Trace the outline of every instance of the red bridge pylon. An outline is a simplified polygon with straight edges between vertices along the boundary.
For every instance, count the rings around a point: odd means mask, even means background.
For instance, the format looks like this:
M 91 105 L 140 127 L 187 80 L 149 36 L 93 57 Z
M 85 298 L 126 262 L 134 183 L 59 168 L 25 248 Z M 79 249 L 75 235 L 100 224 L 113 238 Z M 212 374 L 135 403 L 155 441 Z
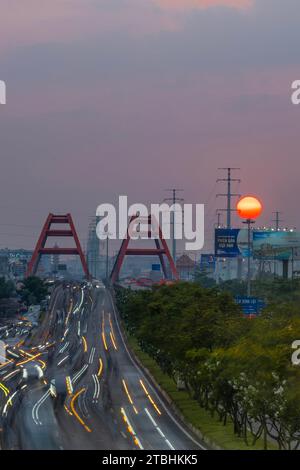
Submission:
M 143 256 L 147 255 L 152 256 L 158 255 L 165 279 L 168 278 L 164 255 L 169 262 L 169 263 L 173 279 L 178 280 L 179 276 L 174 262 L 165 239 L 163 238 L 161 229 L 157 222 L 151 214 L 146 219 L 145 225 L 148 225 L 148 239 L 151 239 L 151 231 L 154 224 L 157 229 L 158 238 L 153 239 L 156 247 L 151 249 L 139 248 L 128 248 L 131 237 L 129 228 L 135 219 L 144 219 L 137 215 L 131 217 L 127 230 L 126 238 L 123 240 L 113 268 L 110 277 L 111 284 L 113 284 L 118 280 L 120 271 L 124 261 L 125 257 L 129 255 Z
M 27 277 L 35 274 L 37 270 L 38 264 L 42 255 L 79 255 L 83 270 L 87 278 L 90 277 L 87 265 L 76 231 L 72 218 L 70 213 L 63 215 L 57 215 L 50 213 L 47 218 L 37 243 L 31 259 L 28 265 L 26 276 Z M 76 247 L 73 248 L 45 247 L 48 237 L 70 237 L 74 239 Z M 69 229 L 51 229 L 51 224 L 65 224 L 69 225 Z

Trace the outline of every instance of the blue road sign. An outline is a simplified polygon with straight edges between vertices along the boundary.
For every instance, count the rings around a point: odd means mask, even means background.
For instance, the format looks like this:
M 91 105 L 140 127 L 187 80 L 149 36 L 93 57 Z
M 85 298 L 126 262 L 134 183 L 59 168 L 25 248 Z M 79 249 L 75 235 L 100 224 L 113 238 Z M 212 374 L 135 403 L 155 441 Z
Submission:
M 256 315 L 260 313 L 262 309 L 266 307 L 266 303 L 262 300 L 256 297 L 240 296 L 236 296 L 235 298 L 235 302 L 239 305 L 240 305 L 244 314 L 249 315 Z

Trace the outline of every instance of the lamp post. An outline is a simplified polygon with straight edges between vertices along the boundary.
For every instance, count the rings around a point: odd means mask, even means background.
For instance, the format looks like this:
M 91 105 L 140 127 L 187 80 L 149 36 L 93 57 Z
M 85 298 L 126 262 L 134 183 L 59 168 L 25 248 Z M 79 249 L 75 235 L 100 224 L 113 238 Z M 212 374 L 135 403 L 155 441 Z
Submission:
M 238 202 L 236 207 L 238 215 L 243 219 L 247 219 L 242 222 L 247 224 L 247 238 L 248 250 L 247 287 L 247 296 L 250 297 L 251 293 L 251 244 L 251 225 L 255 223 L 255 219 L 261 214 L 262 210 L 262 205 L 260 201 L 256 197 L 252 196 L 243 196 Z
M 247 296 L 250 297 L 251 293 L 251 264 L 250 260 L 251 254 L 251 224 L 253 224 L 256 222 L 255 221 L 251 219 L 248 219 L 242 222 L 245 224 L 247 224 L 247 232 L 248 248 L 247 267 Z
M 108 268 L 108 260 L 109 244 L 109 236 L 107 233 L 106 244 L 106 282 L 108 286 L 108 273 L 109 269 Z

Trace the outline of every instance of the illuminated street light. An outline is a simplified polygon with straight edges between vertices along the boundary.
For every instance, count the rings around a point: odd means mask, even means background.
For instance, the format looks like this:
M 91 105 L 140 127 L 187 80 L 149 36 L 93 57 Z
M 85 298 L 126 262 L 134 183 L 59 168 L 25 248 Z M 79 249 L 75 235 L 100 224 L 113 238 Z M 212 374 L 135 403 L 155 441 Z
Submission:
M 247 284 L 247 296 L 251 296 L 251 278 L 250 265 L 251 243 L 251 224 L 254 224 L 257 217 L 259 217 L 262 211 L 262 205 L 260 201 L 256 197 L 252 196 L 243 196 L 237 203 L 236 209 L 238 214 L 241 219 L 247 219 L 242 222 L 247 224 L 248 230 L 248 261 Z

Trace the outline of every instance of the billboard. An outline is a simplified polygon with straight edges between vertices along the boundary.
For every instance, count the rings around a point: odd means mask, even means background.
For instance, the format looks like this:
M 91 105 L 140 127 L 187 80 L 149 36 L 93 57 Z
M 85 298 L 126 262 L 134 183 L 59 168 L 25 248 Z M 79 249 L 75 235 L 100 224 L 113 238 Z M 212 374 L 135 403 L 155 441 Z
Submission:
M 152 271 L 160 272 L 161 268 L 161 265 L 159 264 L 152 264 Z
M 200 268 L 204 270 L 208 269 L 209 270 L 215 270 L 216 258 L 214 254 L 201 254 L 200 267 Z
M 215 255 L 219 257 L 228 257 L 230 258 L 239 256 L 248 257 L 248 237 L 246 229 L 215 229 Z
M 289 260 L 290 258 L 299 259 L 300 249 L 300 232 L 290 231 L 253 231 L 253 256 L 258 259 L 285 260 Z

